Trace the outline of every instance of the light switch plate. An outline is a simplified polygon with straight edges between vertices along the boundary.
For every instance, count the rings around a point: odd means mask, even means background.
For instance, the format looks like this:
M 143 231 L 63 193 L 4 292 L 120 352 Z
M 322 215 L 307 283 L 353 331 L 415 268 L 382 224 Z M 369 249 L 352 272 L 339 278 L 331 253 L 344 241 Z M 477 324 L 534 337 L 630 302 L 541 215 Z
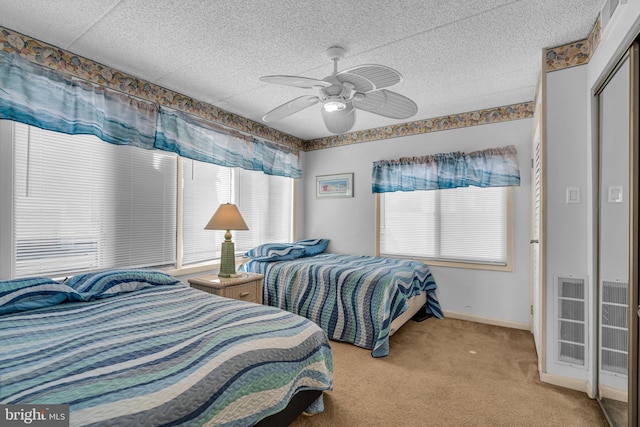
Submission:
M 611 203 L 622 203 L 623 201 L 623 186 L 609 186 L 608 189 L 608 202 Z
M 569 204 L 573 204 L 580 203 L 580 189 L 577 187 L 568 187 L 566 190 L 566 203 Z

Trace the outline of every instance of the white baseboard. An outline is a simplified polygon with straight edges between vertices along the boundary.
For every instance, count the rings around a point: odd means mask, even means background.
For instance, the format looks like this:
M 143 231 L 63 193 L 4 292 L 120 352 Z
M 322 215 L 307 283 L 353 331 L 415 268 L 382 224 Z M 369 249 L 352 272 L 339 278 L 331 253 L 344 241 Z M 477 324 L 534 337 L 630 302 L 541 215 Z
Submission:
M 585 380 L 578 379 L 561 376 L 540 372 L 540 380 L 543 382 L 566 388 L 586 393 L 589 398 L 595 399 L 595 394 L 593 388 L 590 383 Z
M 507 321 L 499 319 L 490 318 L 471 315 L 467 314 L 448 311 L 443 311 L 444 316 L 455 319 L 470 321 L 478 323 L 488 324 L 498 326 L 506 327 L 516 329 L 520 329 L 530 331 L 530 327 L 528 323 L 524 323 Z
M 628 395 L 627 390 L 622 390 L 618 389 L 608 386 L 600 384 L 599 386 L 600 396 L 602 398 L 606 398 L 622 402 L 628 402 Z

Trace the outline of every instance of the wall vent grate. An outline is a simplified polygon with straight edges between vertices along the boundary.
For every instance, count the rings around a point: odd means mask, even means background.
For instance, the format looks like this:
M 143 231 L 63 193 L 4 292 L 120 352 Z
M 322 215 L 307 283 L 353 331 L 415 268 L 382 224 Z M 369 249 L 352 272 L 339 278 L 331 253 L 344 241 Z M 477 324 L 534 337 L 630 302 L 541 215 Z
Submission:
M 557 355 L 558 361 L 575 365 L 585 366 L 586 360 L 586 292 L 585 279 L 572 277 L 558 277 L 556 283 L 556 305 L 557 327 Z
M 623 282 L 616 280 L 601 280 L 601 319 L 600 342 L 601 370 L 615 374 L 628 375 L 628 295 L 629 287 L 628 283 Z

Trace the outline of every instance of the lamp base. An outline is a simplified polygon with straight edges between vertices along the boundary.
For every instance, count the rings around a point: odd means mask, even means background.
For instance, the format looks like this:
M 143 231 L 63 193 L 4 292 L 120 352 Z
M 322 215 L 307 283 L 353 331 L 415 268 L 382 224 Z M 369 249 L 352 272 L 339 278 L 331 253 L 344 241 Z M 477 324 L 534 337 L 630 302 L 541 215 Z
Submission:
M 231 275 L 236 273 L 235 266 L 235 260 L 234 243 L 230 241 L 223 241 L 222 244 L 220 266 L 220 270 L 218 274 L 219 277 L 227 278 L 231 277 Z

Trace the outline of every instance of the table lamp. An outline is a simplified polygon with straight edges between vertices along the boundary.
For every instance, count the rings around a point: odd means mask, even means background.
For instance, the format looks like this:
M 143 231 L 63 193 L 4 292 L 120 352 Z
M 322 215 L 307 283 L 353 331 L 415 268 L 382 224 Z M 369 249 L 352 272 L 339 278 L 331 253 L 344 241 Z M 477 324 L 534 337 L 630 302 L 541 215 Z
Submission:
M 237 207 L 235 204 L 227 203 L 220 205 L 205 227 L 205 229 L 214 230 L 226 230 L 225 239 L 222 243 L 219 277 L 227 278 L 236 273 L 235 268 L 235 259 L 234 244 L 231 240 L 232 236 L 230 230 L 249 230 Z

